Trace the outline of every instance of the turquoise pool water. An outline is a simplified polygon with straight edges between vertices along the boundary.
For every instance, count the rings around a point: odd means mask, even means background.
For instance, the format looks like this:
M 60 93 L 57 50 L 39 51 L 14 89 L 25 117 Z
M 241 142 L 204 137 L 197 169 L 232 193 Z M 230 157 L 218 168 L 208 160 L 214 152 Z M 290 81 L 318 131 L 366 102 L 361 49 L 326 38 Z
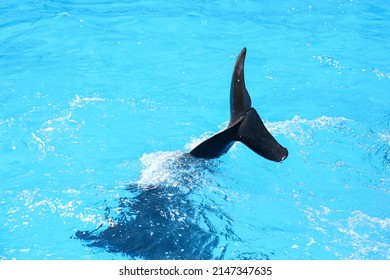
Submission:
M 20 3 L 4 0 L 0 8 L 0 259 L 330 259 L 390 259 L 390 32 L 390 3 L 386 1 L 261 1 L 164 1 L 24 1 Z M 240 143 L 218 160 L 178 163 L 176 159 L 202 139 L 225 127 L 229 119 L 229 97 L 230 79 L 235 59 L 242 47 L 247 47 L 246 84 L 254 106 L 275 138 L 289 149 L 289 157 L 282 164 L 266 161 Z M 94 236 L 93 242 L 79 239 L 80 231 Z M 119 224 L 119 231 L 113 232 L 109 229 Z

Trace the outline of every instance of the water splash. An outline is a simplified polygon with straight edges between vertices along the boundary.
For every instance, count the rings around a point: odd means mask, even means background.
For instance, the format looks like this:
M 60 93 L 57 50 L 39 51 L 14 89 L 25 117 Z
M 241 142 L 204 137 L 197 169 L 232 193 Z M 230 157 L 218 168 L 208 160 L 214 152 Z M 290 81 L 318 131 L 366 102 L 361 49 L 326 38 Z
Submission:
M 265 125 L 270 131 L 273 135 L 283 135 L 290 139 L 295 141 L 301 145 L 305 145 L 312 141 L 313 137 L 314 130 L 322 130 L 335 129 L 340 131 L 344 130 L 348 130 L 348 124 L 354 123 L 352 122 L 354 121 L 343 117 L 334 117 L 322 116 L 318 118 L 310 120 L 310 119 L 301 118 L 300 116 L 295 116 L 293 119 L 284 121 L 276 122 L 265 122 Z

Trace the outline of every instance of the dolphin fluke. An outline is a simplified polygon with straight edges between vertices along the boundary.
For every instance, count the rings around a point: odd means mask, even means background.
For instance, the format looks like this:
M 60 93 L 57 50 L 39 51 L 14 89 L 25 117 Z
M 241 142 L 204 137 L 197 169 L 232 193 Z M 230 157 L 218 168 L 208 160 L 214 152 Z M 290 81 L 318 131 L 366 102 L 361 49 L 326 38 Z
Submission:
M 231 114 L 230 121 L 228 128 L 233 125 L 237 122 L 250 110 L 251 106 L 251 99 L 249 95 L 245 85 L 244 74 L 244 65 L 246 53 L 246 48 L 243 48 L 238 57 L 235 64 L 232 76 L 230 94 L 230 116 Z
M 227 128 L 206 140 L 193 149 L 190 153 L 193 156 L 200 158 L 211 159 L 219 157 L 227 152 L 231 147 L 235 141 L 240 141 L 256 153 L 265 158 L 273 161 L 280 162 L 287 158 L 288 154 L 288 150 L 279 144 L 266 128 L 263 122 L 255 109 L 251 106 L 251 99 L 245 85 L 244 74 L 244 65 L 246 53 L 246 47 L 240 53 L 235 64 L 232 77 L 230 95 L 230 121 Z

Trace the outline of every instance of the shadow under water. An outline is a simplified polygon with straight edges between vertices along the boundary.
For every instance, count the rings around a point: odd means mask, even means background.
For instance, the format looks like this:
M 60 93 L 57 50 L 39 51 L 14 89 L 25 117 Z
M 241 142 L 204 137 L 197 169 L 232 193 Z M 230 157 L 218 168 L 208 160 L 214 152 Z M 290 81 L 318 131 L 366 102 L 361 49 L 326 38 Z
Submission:
M 232 220 L 212 198 L 209 194 L 211 189 L 217 189 L 216 183 L 211 180 L 216 161 L 207 161 L 196 159 L 187 154 L 158 153 L 147 155 L 140 159 L 147 167 L 142 173 L 139 181 L 128 186 L 129 197 L 121 197 L 117 208 L 106 208 L 105 223 L 90 231 L 77 231 L 75 237 L 86 242 L 87 246 L 102 248 L 109 252 L 124 254 L 130 258 L 151 259 L 223 259 L 229 243 L 233 240 L 238 240 L 232 229 Z M 145 184 L 145 180 L 149 180 L 154 184 Z

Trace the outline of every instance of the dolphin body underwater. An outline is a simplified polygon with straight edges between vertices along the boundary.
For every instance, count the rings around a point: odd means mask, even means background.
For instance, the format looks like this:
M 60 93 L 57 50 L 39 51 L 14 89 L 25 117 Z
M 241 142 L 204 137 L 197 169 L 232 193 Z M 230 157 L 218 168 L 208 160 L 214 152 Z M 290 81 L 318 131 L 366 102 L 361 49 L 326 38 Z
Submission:
M 230 121 L 227 128 L 202 142 L 188 153 L 181 153 L 169 162 L 171 167 L 161 172 L 171 173 L 171 180 L 167 182 L 162 182 L 157 185 L 142 185 L 138 183 L 130 184 L 127 188 L 131 193 L 130 197 L 120 197 L 118 207 L 106 208 L 105 221 L 92 231 L 83 231 L 77 230 L 73 238 L 82 240 L 89 247 L 101 248 L 110 253 L 115 253 L 134 259 L 225 259 L 230 243 L 241 239 L 233 232 L 233 221 L 229 215 L 217 207 L 218 203 L 210 197 L 205 196 L 211 183 L 205 179 L 205 170 L 213 173 L 213 164 L 207 159 L 215 159 L 226 153 L 236 141 L 242 142 L 256 153 L 265 158 L 279 163 L 288 157 L 288 150 L 280 145 L 266 128 L 258 114 L 251 104 L 251 99 L 245 86 L 244 73 L 244 65 L 246 53 L 246 47 L 240 53 L 235 64 L 231 82 L 230 99 Z M 269 259 L 266 254 L 261 253 L 253 258 Z M 245 259 L 249 257 L 237 255 L 235 259 Z

